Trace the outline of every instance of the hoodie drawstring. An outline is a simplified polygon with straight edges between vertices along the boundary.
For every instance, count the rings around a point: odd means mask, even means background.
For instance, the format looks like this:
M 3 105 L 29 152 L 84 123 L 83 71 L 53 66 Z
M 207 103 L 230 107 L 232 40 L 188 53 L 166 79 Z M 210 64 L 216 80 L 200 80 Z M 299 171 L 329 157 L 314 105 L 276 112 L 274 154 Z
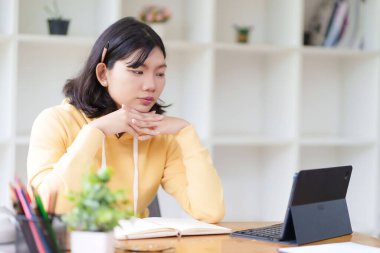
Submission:
M 133 189 L 134 207 L 134 214 L 137 215 L 138 199 L 138 180 L 139 176 L 138 167 L 138 139 L 135 137 L 134 136 L 133 143 L 133 149 L 134 167 L 134 176 Z
M 133 186 L 134 214 L 137 215 L 138 199 L 138 176 L 139 178 L 138 171 L 138 140 L 135 136 L 133 139 L 133 149 L 134 169 L 134 175 Z M 104 137 L 102 145 L 102 156 L 101 169 L 105 169 L 107 166 L 105 149 L 106 137 Z

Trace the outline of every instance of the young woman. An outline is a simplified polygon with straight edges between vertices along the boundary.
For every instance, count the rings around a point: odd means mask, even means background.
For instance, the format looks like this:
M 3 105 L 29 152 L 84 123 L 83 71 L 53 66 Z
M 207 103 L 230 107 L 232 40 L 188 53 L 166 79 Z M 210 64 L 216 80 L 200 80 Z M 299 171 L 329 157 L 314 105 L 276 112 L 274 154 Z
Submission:
M 28 157 L 28 182 L 38 190 L 46 204 L 52 191 L 59 190 L 56 212 L 65 214 L 71 207 L 65 196 L 70 190 L 79 191 L 82 176 L 87 170 L 107 166 L 111 167 L 114 172 L 109 186 L 114 189 L 125 189 L 136 214 L 147 215 L 146 209 L 156 194 L 160 183 L 166 192 L 174 196 L 186 212 L 197 219 L 209 222 L 219 222 L 224 214 L 223 192 L 221 184 L 208 152 L 202 145 L 192 125 L 183 119 L 163 115 L 165 107 L 159 104 L 159 97 L 165 86 L 166 55 L 164 46 L 160 38 L 149 26 L 132 18 L 123 18 L 112 25 L 103 32 L 95 43 L 84 67 L 77 77 L 68 81 L 64 87 L 65 99 L 62 104 L 45 110 L 36 118 L 32 129 Z

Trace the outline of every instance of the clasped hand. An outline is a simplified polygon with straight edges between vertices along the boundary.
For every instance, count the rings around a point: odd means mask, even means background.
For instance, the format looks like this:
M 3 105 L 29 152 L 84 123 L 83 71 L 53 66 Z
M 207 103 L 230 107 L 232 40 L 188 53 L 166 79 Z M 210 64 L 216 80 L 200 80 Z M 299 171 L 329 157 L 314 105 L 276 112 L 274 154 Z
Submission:
M 188 125 L 188 122 L 180 118 L 173 117 L 156 114 L 155 112 L 140 112 L 123 104 L 121 108 L 113 112 L 103 116 L 91 122 L 90 125 L 97 128 L 107 135 L 123 133 L 128 133 L 133 136 L 138 138 L 140 140 L 146 140 L 151 138 L 160 134 L 175 134 Z

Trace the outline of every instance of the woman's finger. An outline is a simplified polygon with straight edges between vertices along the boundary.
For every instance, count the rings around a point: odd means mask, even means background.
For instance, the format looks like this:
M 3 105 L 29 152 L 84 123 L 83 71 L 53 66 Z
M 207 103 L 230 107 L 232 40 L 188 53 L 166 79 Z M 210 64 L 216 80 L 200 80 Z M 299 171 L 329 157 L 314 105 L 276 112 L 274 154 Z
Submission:
M 126 128 L 126 132 L 135 137 L 138 137 L 138 132 L 132 127 L 128 125 Z
M 157 123 L 153 121 L 143 121 L 135 119 L 132 119 L 131 122 L 132 124 L 137 126 L 141 128 L 149 128 L 151 129 L 156 127 L 157 125 Z
M 131 126 L 134 130 L 140 134 L 145 134 L 154 136 L 159 135 L 159 132 L 155 130 L 148 128 L 146 128 L 140 127 L 134 124 L 131 125 Z
M 129 111 L 129 116 L 132 118 L 142 121 L 159 121 L 163 119 L 164 117 L 165 116 L 149 112 L 147 113 L 142 113 L 137 111 L 133 109 L 132 109 L 130 110 Z

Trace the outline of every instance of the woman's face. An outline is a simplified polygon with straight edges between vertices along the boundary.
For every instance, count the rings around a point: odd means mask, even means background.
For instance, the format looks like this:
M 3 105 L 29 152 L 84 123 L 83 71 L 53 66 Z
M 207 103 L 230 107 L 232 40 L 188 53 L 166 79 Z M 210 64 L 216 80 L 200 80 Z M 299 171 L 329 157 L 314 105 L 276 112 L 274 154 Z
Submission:
M 141 112 L 149 112 L 149 111 L 155 103 L 163 90 L 165 83 L 165 78 L 166 64 L 164 56 L 161 50 L 156 46 L 151 52 L 143 64 L 137 68 L 128 67 L 135 57 L 136 53 L 134 53 L 129 57 L 127 59 L 116 61 L 112 69 L 106 71 L 107 85 L 108 91 L 111 97 L 117 104 L 120 109 L 122 104 Z

